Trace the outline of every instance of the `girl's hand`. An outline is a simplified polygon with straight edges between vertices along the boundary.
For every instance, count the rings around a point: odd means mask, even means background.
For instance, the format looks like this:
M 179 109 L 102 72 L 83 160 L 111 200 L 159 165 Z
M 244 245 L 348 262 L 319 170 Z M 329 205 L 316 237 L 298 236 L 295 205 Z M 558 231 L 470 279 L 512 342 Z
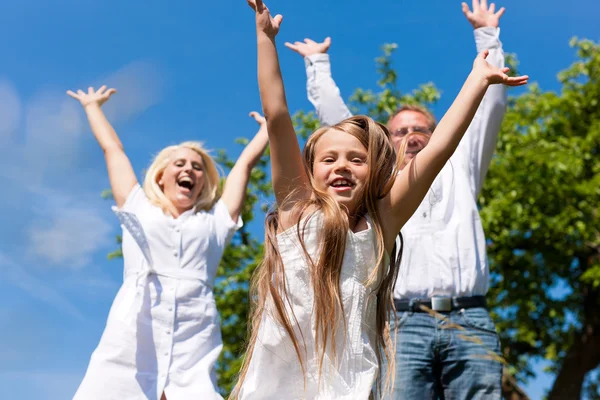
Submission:
M 495 84 L 503 84 L 509 86 L 520 86 L 528 83 L 528 77 L 527 75 L 516 77 L 510 77 L 506 74 L 510 69 L 506 67 L 502 68 L 495 67 L 491 65 L 486 61 L 489 51 L 485 50 L 478 55 L 474 61 L 472 73 L 476 74 L 484 79 L 488 85 Z
M 271 38 L 275 38 L 279 31 L 281 23 L 283 18 L 282 15 L 276 15 L 275 17 L 271 17 L 269 10 L 264 3 L 260 0 L 247 0 L 247 1 L 251 8 L 255 11 L 256 15 L 256 22 L 257 32 L 262 32 Z
M 93 87 L 89 87 L 87 94 L 80 90 L 75 93 L 70 90 L 67 91 L 67 94 L 80 102 L 84 108 L 90 105 L 95 104 L 101 107 L 115 92 L 116 94 L 116 89 L 113 88 L 106 90 L 107 88 L 105 84 L 96 91 L 95 92 Z

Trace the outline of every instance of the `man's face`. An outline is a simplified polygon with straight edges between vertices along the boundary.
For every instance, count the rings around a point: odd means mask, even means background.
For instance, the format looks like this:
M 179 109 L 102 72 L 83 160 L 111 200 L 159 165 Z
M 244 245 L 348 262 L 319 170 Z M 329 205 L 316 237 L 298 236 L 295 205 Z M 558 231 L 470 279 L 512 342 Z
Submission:
M 395 150 L 398 152 L 407 135 L 412 132 L 421 133 L 421 135 L 409 135 L 406 147 L 406 153 L 402 167 L 412 160 L 428 143 L 431 134 L 427 117 L 419 111 L 406 110 L 399 113 L 390 121 L 388 125 L 391 135 L 391 139 Z

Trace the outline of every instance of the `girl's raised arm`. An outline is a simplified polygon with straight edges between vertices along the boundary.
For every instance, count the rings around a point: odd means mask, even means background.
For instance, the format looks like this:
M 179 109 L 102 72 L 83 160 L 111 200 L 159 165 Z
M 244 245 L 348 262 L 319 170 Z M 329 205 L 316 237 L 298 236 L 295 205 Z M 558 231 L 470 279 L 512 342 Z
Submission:
M 267 126 L 265 118 L 256 112 L 251 112 L 250 116 L 254 118 L 260 127 L 257 133 L 244 149 L 227 177 L 221 198 L 227 207 L 231 218 L 235 221 L 238 219 L 244 202 L 246 190 L 252 170 L 264 152 L 268 142 Z
M 390 193 L 380 202 L 380 210 L 384 224 L 384 233 L 387 249 L 388 244 L 392 245 L 395 237 L 404 224 L 413 214 L 426 194 L 433 181 L 455 150 L 474 116 L 477 109 L 488 87 L 493 84 L 503 84 L 511 86 L 518 86 L 526 84 L 528 80 L 528 76 L 512 77 L 507 76 L 508 68 L 499 68 L 491 66 L 485 59 L 489 52 L 485 51 L 478 55 L 474 62 L 473 68 L 457 97 L 436 128 L 427 146 L 412 159 L 398 175 Z
M 304 168 L 299 145 L 288 109 L 275 41 L 282 19 L 281 14 L 271 18 L 269 10 L 261 0 L 248 0 L 248 4 L 255 10 L 258 57 L 258 80 L 263 110 L 267 122 L 272 170 L 272 179 L 275 197 L 278 205 L 282 205 L 283 201 L 287 199 L 292 201 L 310 196 L 309 184 Z M 287 211 L 280 209 L 283 214 Z M 281 220 L 286 221 L 285 215 Z
M 132 189 L 138 182 L 130 162 L 124 151 L 123 146 L 115 131 L 106 118 L 100 107 L 117 91 L 113 89 L 106 90 L 106 86 L 103 86 L 96 91 L 91 87 L 88 88 L 88 94 L 79 89 L 76 94 L 69 90 L 67 94 L 76 99 L 82 104 L 87 115 L 93 133 L 104 153 L 111 187 L 114 198 L 118 207 L 122 207 Z

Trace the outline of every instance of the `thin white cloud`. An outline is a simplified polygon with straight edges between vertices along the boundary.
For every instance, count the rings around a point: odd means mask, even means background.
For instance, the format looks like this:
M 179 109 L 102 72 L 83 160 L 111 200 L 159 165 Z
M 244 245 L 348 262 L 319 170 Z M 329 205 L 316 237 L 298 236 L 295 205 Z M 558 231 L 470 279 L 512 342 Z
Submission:
M 41 90 L 27 101 L 22 103 L 13 85 L 7 81 L 0 81 L 0 177 L 4 182 L 3 186 L 12 195 L 7 199 L 0 199 L 0 220 L 16 223 L 14 215 L 18 215 L 18 227 L 24 234 L 20 243 L 11 243 L 11 247 L 27 248 L 27 255 L 31 262 L 57 267 L 78 268 L 84 267 L 98 250 L 112 243 L 111 231 L 117 221 L 106 222 L 101 216 L 105 210 L 106 205 L 100 205 L 99 193 L 94 193 L 96 201 L 88 202 L 92 192 L 100 190 L 88 182 L 97 181 L 98 169 L 103 169 L 104 165 L 98 165 L 96 170 L 90 170 L 86 162 L 88 156 L 86 152 L 95 140 L 91 134 L 82 108 L 78 102 L 65 94 L 66 89 L 78 90 L 77 87 Z M 86 90 L 89 84 L 96 85 L 105 84 L 118 88 L 118 93 L 103 107 L 112 124 L 130 120 L 159 102 L 163 94 L 164 80 L 162 72 L 151 61 L 135 61 L 104 77 L 87 82 L 81 89 Z M 6 222 L 0 231 L 9 232 L 15 229 Z
M 99 215 L 87 208 L 81 209 L 66 208 L 53 211 L 52 219 L 48 222 L 35 220 L 30 227 L 28 248 L 31 253 L 36 255 L 47 262 L 49 266 L 61 267 L 80 268 L 88 264 L 93 254 L 100 248 L 108 246 L 111 242 L 112 225 L 107 222 Z
M 0 145 L 4 146 L 10 143 L 20 124 L 21 112 L 21 102 L 17 92 L 12 83 L 5 79 L 0 79 Z
M 107 117 L 112 123 L 118 123 L 122 121 L 131 119 L 158 103 L 163 96 L 165 85 L 165 80 L 162 72 L 157 65 L 149 61 L 143 60 L 138 60 L 126 65 L 117 71 L 104 78 L 97 80 L 96 87 L 103 85 L 117 89 L 117 92 L 103 107 Z M 84 91 L 88 88 L 80 88 Z
M 63 95 L 53 91 L 44 91 L 35 95 L 26 106 L 26 111 L 24 131 L 25 139 L 22 145 L 20 158 L 28 168 L 28 178 L 36 182 L 40 182 L 47 177 L 55 175 L 63 171 L 68 171 L 81 157 L 80 149 L 82 142 L 81 138 L 85 127 L 83 116 L 79 110 L 80 106 Z
M 84 146 L 95 140 L 91 134 L 84 111 L 79 103 L 65 94 L 66 89 L 77 90 L 79 87 L 63 88 L 48 88 L 42 89 L 22 104 L 12 82 L 5 80 L 0 82 L 0 170 L 4 170 L 3 175 L 25 176 L 28 183 L 33 182 L 37 184 L 61 174 L 72 172 L 73 168 L 85 161 Z M 116 124 L 132 119 L 159 102 L 164 93 L 165 83 L 162 71 L 151 61 L 137 60 L 102 78 L 94 79 L 90 82 L 86 82 L 80 89 L 87 90 L 87 86 L 94 85 L 98 87 L 102 84 L 117 88 L 118 92 L 103 107 L 110 122 Z M 22 108 L 25 110 L 22 117 Z
M 63 295 L 50 287 L 48 283 L 35 277 L 24 268 L 5 254 L 0 253 L 0 280 L 11 284 L 21 289 L 33 297 L 53 307 L 59 311 L 76 318 L 83 321 L 85 318 L 81 312 Z

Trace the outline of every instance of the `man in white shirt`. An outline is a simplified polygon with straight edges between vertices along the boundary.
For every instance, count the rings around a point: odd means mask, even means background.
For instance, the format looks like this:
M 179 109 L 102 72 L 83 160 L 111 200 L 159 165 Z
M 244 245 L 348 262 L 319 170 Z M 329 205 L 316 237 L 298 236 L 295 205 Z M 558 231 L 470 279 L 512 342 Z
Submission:
M 404 239 L 404 250 L 394 294 L 397 317 L 394 322 L 398 328 L 395 379 L 393 393 L 395 399 L 501 399 L 502 366 L 497 360 L 500 353 L 500 343 L 485 303 L 485 297 L 489 284 L 489 271 L 486 258 L 486 242 L 477 207 L 477 198 L 490 163 L 506 107 L 506 88 L 501 84 L 489 88 L 459 147 L 431 186 L 430 191 L 401 232 Z M 328 37 L 322 44 L 308 40 L 285 45 L 303 56 L 306 62 L 308 95 L 323 125 L 332 125 L 352 115 L 346 106 L 332 77 L 327 51 L 331 43 Z M 496 11 L 493 3 L 488 7 L 486 0 L 473 0 L 473 11 L 463 2 L 463 12 L 473 27 L 478 52 L 489 49 L 488 63 L 503 68 L 504 56 L 499 36 L 498 22 L 505 8 Z M 426 109 L 410 106 L 401 108 L 389 118 L 388 125 L 396 151 L 409 132 L 421 133 L 407 142 L 407 162 L 427 144 L 427 138 L 435 127 L 435 119 Z M 434 310 L 437 317 L 424 311 L 428 308 Z

